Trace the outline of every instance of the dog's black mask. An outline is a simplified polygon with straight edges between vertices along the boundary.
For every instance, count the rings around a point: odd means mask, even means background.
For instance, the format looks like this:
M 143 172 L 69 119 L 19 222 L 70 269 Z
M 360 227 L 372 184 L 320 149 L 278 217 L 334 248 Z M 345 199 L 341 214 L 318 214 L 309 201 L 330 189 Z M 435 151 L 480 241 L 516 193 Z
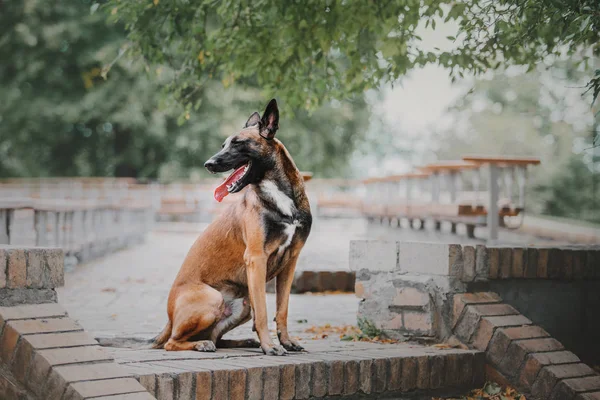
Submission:
M 221 150 L 207 161 L 204 165 L 210 173 L 226 172 L 233 169 L 233 171 L 221 185 L 215 189 L 215 199 L 220 202 L 227 194 L 238 192 L 251 183 L 257 183 L 261 181 L 268 169 L 272 168 L 274 164 L 273 155 L 274 141 L 273 139 L 278 128 L 279 115 L 276 100 L 272 99 L 267 106 L 262 117 L 256 112 L 252 114 L 241 131 L 227 138 L 223 144 Z

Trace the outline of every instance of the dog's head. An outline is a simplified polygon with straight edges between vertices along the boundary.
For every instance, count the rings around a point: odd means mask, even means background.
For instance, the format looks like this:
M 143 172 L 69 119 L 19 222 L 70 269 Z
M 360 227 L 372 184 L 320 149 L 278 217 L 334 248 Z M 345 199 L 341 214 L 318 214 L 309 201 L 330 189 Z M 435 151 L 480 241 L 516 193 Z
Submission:
M 212 173 L 225 172 L 233 169 L 232 173 L 215 191 L 214 195 L 216 200 L 220 202 L 227 194 L 238 192 L 249 184 L 260 182 L 268 170 L 273 168 L 275 164 L 273 153 L 276 147 L 275 135 L 279 126 L 279 114 L 276 100 L 272 99 L 267 106 L 262 116 L 258 112 L 254 112 L 249 118 L 241 131 L 228 137 L 223 144 L 221 150 L 207 161 L 204 165 L 207 170 Z

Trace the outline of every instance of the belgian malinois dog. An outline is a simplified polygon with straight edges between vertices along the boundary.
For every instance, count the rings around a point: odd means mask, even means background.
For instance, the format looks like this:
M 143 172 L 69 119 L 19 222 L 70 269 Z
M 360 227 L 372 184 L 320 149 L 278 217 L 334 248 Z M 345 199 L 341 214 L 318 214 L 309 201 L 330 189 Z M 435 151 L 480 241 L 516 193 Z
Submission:
M 213 174 L 233 169 L 232 173 L 214 192 L 215 199 L 220 202 L 227 195 L 245 190 L 229 208 L 212 222 L 191 247 L 171 288 L 167 309 L 169 321 L 162 333 L 155 339 L 153 347 L 174 350 L 216 351 L 216 347 L 261 347 L 266 355 L 285 355 L 286 351 L 303 351 L 302 347 L 289 336 L 287 327 L 288 303 L 297 260 L 311 229 L 312 218 L 302 176 L 285 147 L 275 136 L 279 126 L 278 104 L 272 99 L 261 116 L 256 112 L 252 114 L 241 131 L 227 138 L 219 151 L 203 165 Z M 266 283 L 276 277 L 276 325 L 280 345 L 276 345 L 269 335 L 266 305 Z M 259 340 L 223 340 L 222 335 L 248 321 L 252 316 Z

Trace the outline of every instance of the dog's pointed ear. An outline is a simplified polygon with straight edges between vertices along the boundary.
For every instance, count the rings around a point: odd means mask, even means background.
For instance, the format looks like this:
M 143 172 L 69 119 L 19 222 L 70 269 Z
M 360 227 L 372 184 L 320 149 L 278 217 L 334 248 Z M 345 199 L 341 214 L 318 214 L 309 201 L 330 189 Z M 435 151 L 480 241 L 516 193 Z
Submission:
M 249 118 L 246 122 L 244 128 L 251 127 L 249 126 L 254 126 L 259 124 L 261 120 L 260 114 L 258 112 L 254 112 Z
M 277 103 L 275 99 L 272 99 L 268 104 L 263 114 L 260 125 L 260 135 L 267 139 L 273 139 L 279 127 L 279 115 Z

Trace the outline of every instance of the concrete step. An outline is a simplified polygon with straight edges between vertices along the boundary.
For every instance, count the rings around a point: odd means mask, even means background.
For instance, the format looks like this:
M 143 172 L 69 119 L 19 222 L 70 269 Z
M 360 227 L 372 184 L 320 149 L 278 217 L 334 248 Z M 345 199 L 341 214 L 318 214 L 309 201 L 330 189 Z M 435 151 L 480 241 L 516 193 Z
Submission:
M 384 395 L 409 394 L 414 398 L 430 398 L 434 395 L 454 395 L 466 392 L 473 387 L 481 387 L 485 380 L 485 358 L 483 352 L 455 349 L 442 349 L 411 344 L 387 344 L 364 342 L 345 342 L 330 340 L 303 341 L 302 345 L 307 349 L 307 353 L 293 353 L 284 357 L 264 356 L 259 349 L 220 349 L 214 353 L 204 353 L 192 351 L 176 352 L 114 348 L 106 348 L 126 370 L 135 376 L 146 389 L 160 400 L 173 399 L 292 399 L 321 398 L 335 396 L 345 397 L 378 398 Z

